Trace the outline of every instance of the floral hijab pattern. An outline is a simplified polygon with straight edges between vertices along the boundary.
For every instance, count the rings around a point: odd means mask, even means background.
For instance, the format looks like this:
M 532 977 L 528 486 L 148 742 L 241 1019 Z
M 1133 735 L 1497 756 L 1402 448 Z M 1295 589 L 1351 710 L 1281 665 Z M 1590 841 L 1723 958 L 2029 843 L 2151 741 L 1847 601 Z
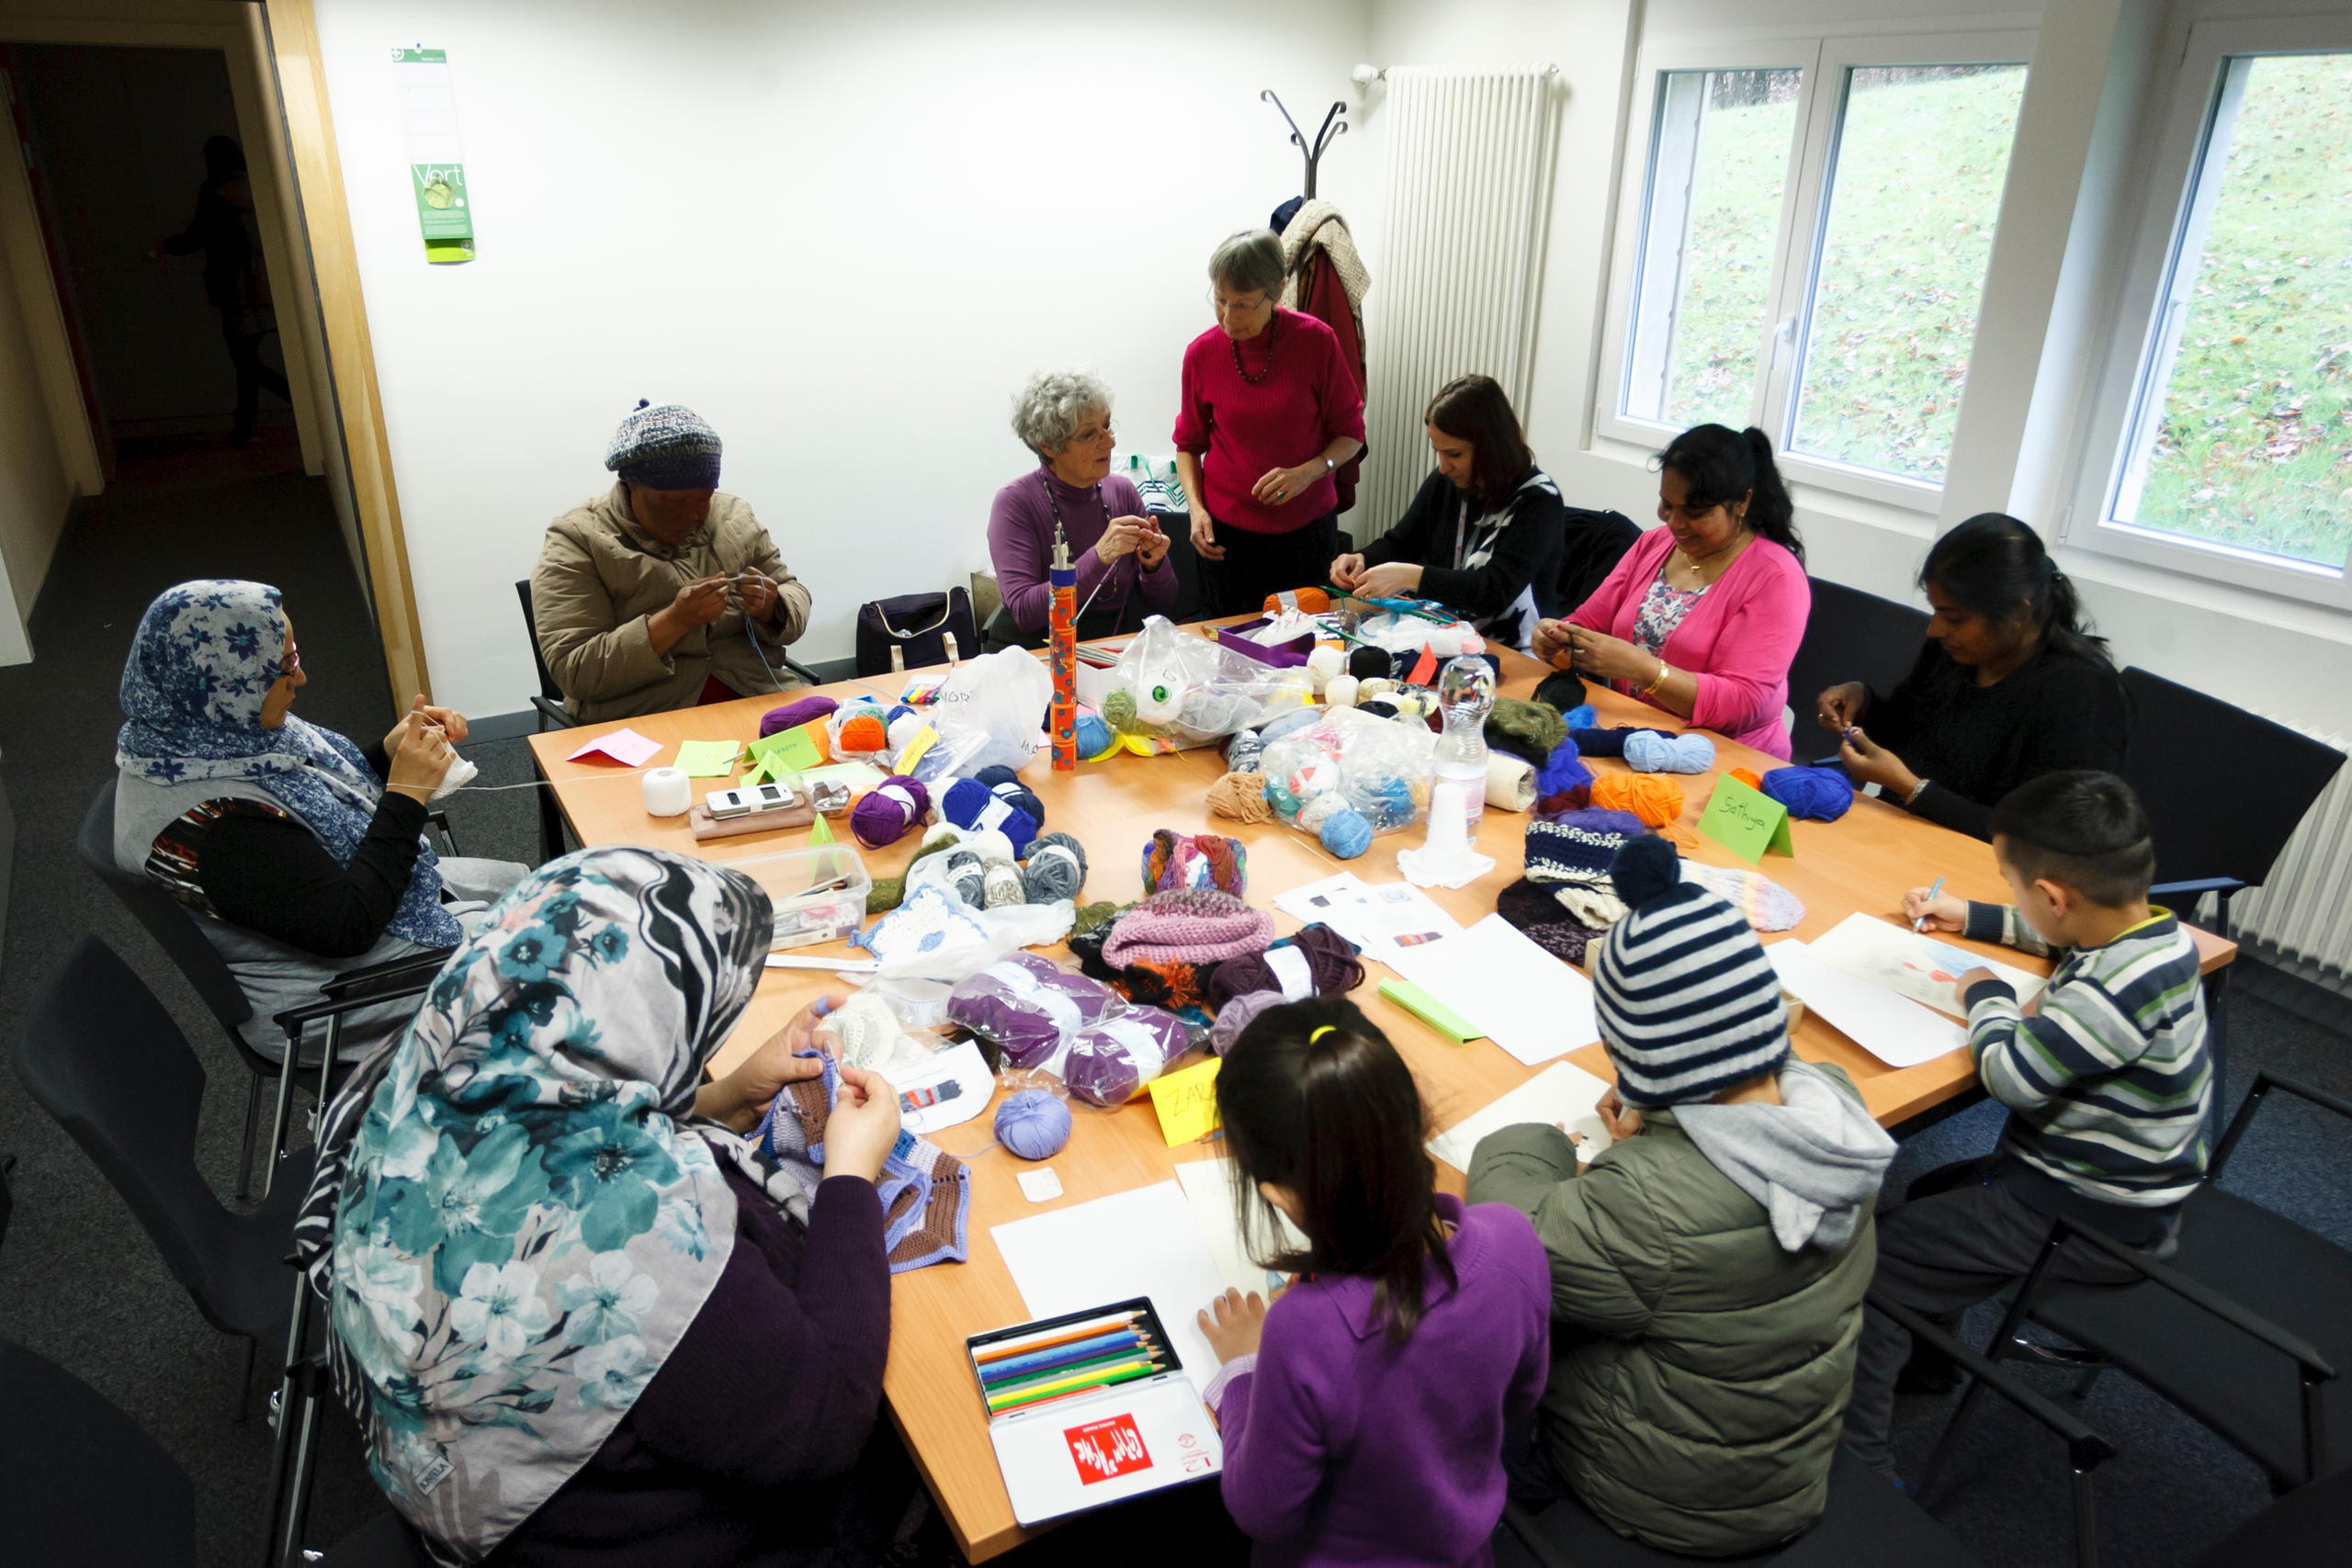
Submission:
M 739 1162 L 781 1201 L 807 1197 L 722 1127 L 691 1119 L 702 1069 L 749 1005 L 773 926 L 767 896 L 737 872 L 660 851 L 608 848 L 579 852 L 537 870 L 491 909 L 487 928 L 449 959 L 405 1035 L 356 1069 L 321 1127 L 319 1164 L 295 1232 L 301 1266 L 328 1304 L 333 1381 L 365 1433 L 374 1479 L 446 1565 L 480 1562 L 595 1453 L 683 1337 L 724 1269 L 735 1238 L 736 1203 L 713 1151 Z
M 260 582 L 201 579 L 166 589 L 142 615 L 119 692 L 127 720 L 119 732 L 117 764 L 125 771 L 164 786 L 212 780 L 244 780 L 282 802 L 313 831 L 338 862 L 347 864 L 371 821 L 383 789 L 359 750 L 346 738 L 288 714 L 276 730 L 259 725 L 262 702 L 277 680 L 288 627 L 279 591 Z M 420 945 L 447 948 L 464 939 L 461 926 L 443 906 L 437 858 L 424 843 L 388 930 Z

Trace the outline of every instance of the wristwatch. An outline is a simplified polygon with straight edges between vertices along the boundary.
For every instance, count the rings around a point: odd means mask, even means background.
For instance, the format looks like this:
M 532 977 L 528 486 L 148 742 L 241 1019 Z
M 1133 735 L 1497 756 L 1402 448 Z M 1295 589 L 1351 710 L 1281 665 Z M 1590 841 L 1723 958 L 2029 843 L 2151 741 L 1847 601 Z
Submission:
M 1327 475 L 1336 473 L 1336 462 L 1327 454 L 1323 457 L 1327 469 Z

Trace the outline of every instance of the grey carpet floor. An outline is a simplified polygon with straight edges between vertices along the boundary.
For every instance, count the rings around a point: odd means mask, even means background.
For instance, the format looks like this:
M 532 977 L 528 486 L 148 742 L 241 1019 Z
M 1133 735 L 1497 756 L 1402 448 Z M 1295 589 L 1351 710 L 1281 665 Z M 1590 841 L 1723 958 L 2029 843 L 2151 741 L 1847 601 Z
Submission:
M 19 826 L 0 977 L 0 1037 L 12 1042 L 28 999 L 80 934 L 96 933 L 132 964 L 177 1021 L 209 1076 L 197 1151 L 207 1179 L 227 1193 L 242 1128 L 245 1074 L 208 1014 L 152 942 L 80 864 L 73 844 L 82 812 L 110 773 L 120 664 L 139 613 L 160 588 L 192 576 L 252 576 L 284 587 L 311 677 L 298 711 L 360 738 L 381 730 L 393 709 L 360 592 L 319 481 L 187 447 L 132 462 L 102 499 L 84 504 L 62 547 L 33 625 L 37 662 L 0 671 L 0 764 Z M 0 1330 L 80 1375 L 141 1423 L 195 1477 L 201 1554 L 208 1568 L 258 1561 L 270 1431 L 260 1416 L 230 1419 L 241 1348 L 208 1327 L 120 1200 L 10 1074 L 0 1074 L 0 1153 L 16 1155 L 14 1221 L 0 1248 Z M 2103 1560 L 2113 1568 L 2184 1566 L 2267 1500 L 2255 1467 L 2139 1386 L 2110 1375 L 2084 1402 L 2085 1417 L 2123 1450 L 2099 1476 Z M 1984 1412 L 1960 1450 L 1942 1517 L 1982 1561 L 2012 1568 L 2062 1568 L 2072 1562 L 2063 1453 L 2037 1427 L 1998 1404 Z M 2227 1184 L 2352 1247 L 2352 1130 L 2295 1101 L 2266 1108 Z M 2264 1066 L 2352 1095 L 2352 1046 L 2332 1005 L 2294 1006 L 2293 981 L 2240 982 L 2233 1014 L 2233 1092 Z M 446 805 L 465 852 L 530 862 L 539 857 L 535 795 L 530 762 L 522 740 L 469 745 L 481 777 Z M 347 1423 L 328 1426 L 310 1536 L 331 1543 L 379 1510 Z M 1139 1538 L 1166 1538 L 1124 1516 L 1058 1532 L 1003 1560 L 1015 1568 L 1133 1556 Z M 1982 1105 L 1907 1139 L 1888 1187 L 1992 1145 L 1999 1111 Z M 1915 1466 L 1941 1428 L 1947 1403 L 1916 1398 L 1899 1411 L 1898 1449 Z M 953 1560 L 935 1520 L 918 1539 L 927 1560 Z M 1982 1313 L 1969 1325 L 1979 1343 L 1992 1325 Z M 2055 1393 L 2056 1374 L 2027 1372 Z

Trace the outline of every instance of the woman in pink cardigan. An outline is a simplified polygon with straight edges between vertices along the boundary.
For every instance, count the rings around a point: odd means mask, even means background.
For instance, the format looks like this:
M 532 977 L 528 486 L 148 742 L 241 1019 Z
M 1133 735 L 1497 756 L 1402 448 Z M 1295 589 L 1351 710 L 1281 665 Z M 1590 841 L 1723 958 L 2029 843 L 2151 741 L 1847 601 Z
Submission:
M 1666 526 L 1645 533 L 1597 590 L 1565 620 L 1539 622 L 1532 642 L 1536 658 L 1612 685 L 1688 721 L 1786 761 L 1792 751 L 1783 718 L 1789 667 L 1806 626 L 1811 595 L 1789 498 L 1775 465 L 1769 436 L 1753 427 L 1741 434 L 1712 423 L 1685 431 L 1661 454 L 1659 519 Z

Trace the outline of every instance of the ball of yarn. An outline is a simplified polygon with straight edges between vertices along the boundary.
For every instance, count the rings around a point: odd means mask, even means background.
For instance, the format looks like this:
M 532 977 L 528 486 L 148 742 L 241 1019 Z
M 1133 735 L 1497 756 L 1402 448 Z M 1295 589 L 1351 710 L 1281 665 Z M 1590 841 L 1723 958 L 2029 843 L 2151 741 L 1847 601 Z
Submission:
M 1623 760 L 1637 772 L 1692 773 L 1702 773 L 1713 766 L 1715 753 L 1713 744 L 1705 735 L 1692 732 L 1671 736 L 1654 731 L 1638 731 L 1625 738 Z
M 1679 819 L 1686 799 L 1681 784 L 1669 775 L 1611 773 L 1596 779 L 1590 788 L 1589 798 L 1592 807 L 1630 812 L 1650 828 L 1660 828 Z
M 1080 755 L 1090 761 L 1098 760 L 1111 750 L 1116 743 L 1116 733 L 1102 716 L 1091 712 L 1078 715 L 1075 724 L 1076 748 Z
M 888 734 L 880 716 L 871 714 L 859 714 L 844 722 L 840 732 L 839 746 L 843 752 L 879 752 L 888 747 Z
M 1510 751 L 1541 766 L 1562 741 L 1567 739 L 1567 727 L 1557 709 L 1550 705 L 1498 696 L 1486 721 L 1485 735 L 1489 746 Z
M 1581 679 L 1567 671 L 1553 671 L 1540 682 L 1533 693 L 1534 701 L 1549 705 L 1561 711 L 1565 718 L 1569 711 L 1586 705 L 1586 686 Z
M 865 903 L 865 913 L 870 916 L 886 913 L 899 907 L 904 897 L 904 876 L 875 879 L 870 886 Z
M 1383 676 L 1360 680 L 1359 687 L 1359 701 L 1360 705 L 1388 694 L 1398 689 L 1398 682 Z
M 1046 819 L 1045 809 L 1039 797 L 1021 781 L 1014 768 L 1000 764 L 981 769 L 972 775 L 977 781 L 988 785 L 998 797 L 1015 808 L 1025 812 L 1042 827 Z
M 1317 690 L 1321 691 L 1334 679 L 1340 677 L 1344 671 L 1344 660 L 1340 648 L 1319 645 L 1308 655 L 1306 667 Z
M 1358 648 L 1351 650 L 1347 660 L 1347 672 L 1361 680 L 1392 677 L 1395 670 L 1395 658 L 1385 650 L 1375 648 Z
M 893 710 L 886 721 L 886 735 L 889 750 L 895 754 L 903 751 L 929 725 L 928 719 L 919 711 L 903 705 Z
M 1100 900 L 1079 907 L 1075 913 L 1072 931 L 1073 937 L 1082 937 L 1109 925 L 1130 906 L 1122 906 L 1109 900 Z
M 1245 729 L 1235 734 L 1228 742 L 1225 753 L 1228 773 L 1257 773 L 1265 749 L 1265 741 L 1255 730 Z
M 1319 587 L 1303 586 L 1294 590 L 1268 595 L 1263 602 L 1261 613 L 1269 616 L 1276 615 L 1285 609 L 1294 607 L 1306 615 L 1320 615 L 1331 609 L 1331 599 L 1328 591 Z
M 1102 706 L 1102 716 L 1113 728 L 1124 731 L 1134 726 L 1136 716 L 1136 703 L 1132 694 L 1124 689 L 1107 693 Z
M 1324 693 L 1326 705 L 1332 707 L 1351 707 L 1355 705 L 1360 694 L 1360 682 L 1356 676 L 1341 674 L 1329 682 Z
M 1010 1096 L 999 1106 L 992 1122 L 998 1143 L 1023 1160 L 1039 1161 L 1052 1157 L 1066 1146 L 1072 1130 L 1072 1115 L 1061 1099 L 1043 1089 L 1023 1089 Z
M 1304 804 L 1297 813 L 1296 825 L 1302 831 L 1317 834 L 1336 812 L 1349 808 L 1344 796 L 1337 793 L 1328 793 L 1315 796 Z
M 1288 948 L 1305 961 L 1308 980 L 1306 996 L 1339 995 L 1351 991 L 1363 983 L 1365 972 L 1355 945 L 1325 923 L 1314 922 L 1276 944 L 1265 953 L 1253 953 L 1229 959 L 1215 966 L 1207 978 L 1204 994 L 1209 1005 L 1221 1010 L 1239 995 L 1265 991 L 1292 995 L 1299 986 L 1285 983 L 1285 972 L 1295 977 L 1297 965 L 1283 958 L 1278 966 L 1269 956 Z
M 1593 728 L 1599 721 L 1597 709 L 1588 703 L 1563 711 L 1563 718 L 1572 730 Z
M 985 907 L 985 872 L 980 857 L 967 850 L 957 850 L 950 855 L 946 869 L 949 881 L 963 902 L 974 908 Z
M 1646 834 L 1632 840 L 1618 851 L 1609 872 L 1618 897 L 1630 909 L 1637 910 L 1679 885 L 1679 856 L 1671 843 L 1661 838 Z
M 834 698 L 818 694 L 771 709 L 762 718 L 760 733 L 763 737 L 829 716 L 840 706 Z
M 1267 798 L 1267 781 L 1262 774 L 1252 772 L 1229 772 L 1209 785 L 1206 797 L 1212 814 L 1247 824 L 1262 822 L 1272 819 L 1274 812 Z
M 1323 822 L 1317 836 L 1325 850 L 1339 859 L 1351 860 L 1362 855 L 1370 848 L 1374 836 L 1370 823 L 1352 808 L 1343 807 Z
M 1208 1048 L 1219 1057 L 1227 1055 L 1251 1021 L 1269 1008 L 1284 1005 L 1288 998 L 1278 990 L 1262 990 L 1234 996 L 1221 1005 L 1208 1036 Z
M 1084 850 L 1079 840 L 1065 832 L 1044 833 L 1033 841 L 1023 870 L 1024 898 L 1031 903 L 1045 903 L 1061 899 L 1074 899 L 1083 886 L 1087 866 Z
M 1009 859 L 1023 854 L 1041 826 L 1037 816 L 1006 799 L 978 777 L 955 779 L 939 800 L 942 817 L 958 827 L 974 831 L 995 829 L 1010 840 Z M 1028 794 L 1014 782 L 1014 789 L 1021 794 Z M 1010 769 L 983 771 L 1010 773 Z
M 1286 821 L 1295 821 L 1300 807 L 1300 802 L 1295 795 L 1283 781 L 1268 776 L 1264 784 L 1264 798 L 1278 817 Z
M 894 843 L 924 820 L 930 807 L 929 790 L 921 781 L 910 776 L 893 776 L 860 798 L 851 810 L 851 828 L 858 841 L 869 849 L 880 849 Z
M 1850 808 L 1855 794 L 1849 778 L 1838 767 L 1791 766 L 1772 770 L 1762 776 L 1759 786 L 1764 794 L 1783 805 L 1792 816 L 1806 819 L 1837 820 Z
M 1580 787 L 1589 787 L 1594 776 L 1582 761 L 1577 743 L 1572 739 L 1564 739 L 1543 762 L 1536 772 L 1534 789 L 1539 798 L 1555 796 Z
M 1008 859 L 989 859 L 982 862 L 983 878 L 983 907 L 992 908 L 1019 904 L 1024 901 L 1024 883 L 1019 866 Z
M 1004 833 L 991 829 L 966 832 L 959 846 L 967 849 L 985 861 L 991 859 L 1015 860 L 1019 858 L 1011 840 Z M 956 847 L 952 840 L 942 847 Z
M 1258 727 L 1258 731 L 1262 740 L 1269 744 L 1284 736 L 1319 722 L 1322 715 L 1311 706 L 1304 706 L 1287 711 Z
M 1734 767 L 1727 771 L 1727 776 L 1737 780 L 1755 789 L 1761 790 L 1761 778 L 1753 768 L 1744 767 Z
M 1396 774 L 1358 775 L 1344 788 L 1344 805 L 1360 814 L 1377 831 L 1389 831 L 1409 826 L 1415 814 L 1415 801 L 1410 782 Z
M 1181 889 L 1209 887 L 1238 897 L 1247 889 L 1246 850 L 1238 840 L 1216 834 L 1182 835 L 1164 829 L 1156 830 L 1142 851 L 1141 872 L 1146 895 Z

